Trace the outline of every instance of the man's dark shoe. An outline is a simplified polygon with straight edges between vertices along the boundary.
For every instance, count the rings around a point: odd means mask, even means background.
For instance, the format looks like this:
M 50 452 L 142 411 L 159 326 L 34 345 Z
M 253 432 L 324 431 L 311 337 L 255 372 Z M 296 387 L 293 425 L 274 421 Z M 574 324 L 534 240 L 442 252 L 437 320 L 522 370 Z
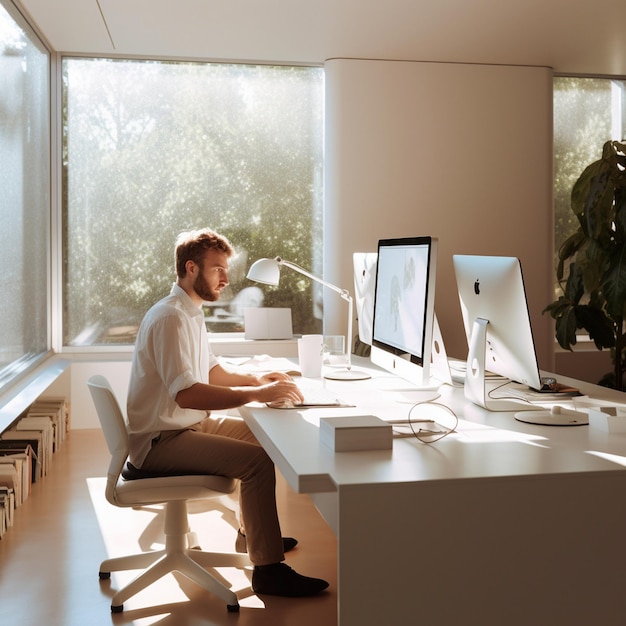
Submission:
M 270 565 L 254 567 L 252 578 L 252 588 L 255 593 L 288 597 L 302 597 L 315 595 L 328 588 L 328 583 L 324 580 L 300 575 L 284 563 L 278 563 Z
M 236 552 L 241 553 L 247 553 L 247 544 L 246 537 L 239 529 L 238 531 L 235 544 L 235 548 Z M 294 549 L 299 542 L 294 538 L 288 537 L 283 537 L 283 552 L 286 553 Z

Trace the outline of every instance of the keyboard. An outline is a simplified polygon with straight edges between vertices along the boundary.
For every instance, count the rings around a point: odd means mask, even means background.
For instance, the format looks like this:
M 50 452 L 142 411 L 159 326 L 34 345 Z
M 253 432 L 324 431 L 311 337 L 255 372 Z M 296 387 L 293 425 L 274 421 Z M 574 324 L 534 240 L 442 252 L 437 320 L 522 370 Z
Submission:
M 321 406 L 340 406 L 346 404 L 338 397 L 337 393 L 325 388 L 318 388 L 314 389 L 306 389 L 302 390 L 305 400 L 296 406 L 310 407 Z
M 271 408 L 285 409 L 298 408 L 331 407 L 336 406 L 349 406 L 334 392 L 326 388 L 316 388 L 312 389 L 301 389 L 305 399 L 300 403 L 294 403 L 287 401 L 281 401 L 266 403 Z

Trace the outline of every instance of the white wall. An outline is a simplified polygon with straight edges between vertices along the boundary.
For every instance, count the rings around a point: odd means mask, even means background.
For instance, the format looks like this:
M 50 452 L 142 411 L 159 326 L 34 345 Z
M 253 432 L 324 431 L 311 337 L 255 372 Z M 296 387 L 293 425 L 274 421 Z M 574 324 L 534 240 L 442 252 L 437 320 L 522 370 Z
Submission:
M 88 379 L 93 375 L 102 375 L 107 378 L 124 413 L 126 408 L 126 400 L 130 370 L 130 355 L 128 360 L 119 361 L 103 360 L 98 360 L 94 357 L 87 361 L 82 359 L 73 362 L 71 368 L 71 429 L 100 428 L 96 411 L 87 386 Z
M 451 260 L 453 253 L 508 255 L 521 257 L 540 366 L 552 370 L 553 338 L 550 320 L 540 312 L 552 299 L 552 72 L 549 68 L 341 59 L 326 61 L 325 208 L 325 277 L 333 283 L 352 288 L 352 252 L 375 250 L 379 238 L 430 234 L 439 238 L 439 255 L 436 309 L 449 356 L 465 357 L 467 353 Z M 342 325 L 346 315 L 344 302 L 329 298 L 326 302 L 326 332 L 346 332 Z

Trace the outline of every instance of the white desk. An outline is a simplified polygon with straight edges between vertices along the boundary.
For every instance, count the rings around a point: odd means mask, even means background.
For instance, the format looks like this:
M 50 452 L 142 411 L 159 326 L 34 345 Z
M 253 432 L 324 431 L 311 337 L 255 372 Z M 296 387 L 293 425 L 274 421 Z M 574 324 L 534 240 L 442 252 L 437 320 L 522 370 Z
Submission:
M 430 446 L 413 439 L 394 439 L 393 450 L 334 453 L 319 442 L 318 423 L 321 416 L 371 413 L 384 417 L 406 417 L 411 404 L 398 402 L 399 392 L 388 389 L 395 384 L 400 389 L 409 387 L 380 372 L 371 380 L 352 382 L 325 382 L 360 408 L 276 410 L 249 405 L 239 411 L 295 492 L 309 493 L 338 537 L 338 622 L 340 626 L 405 626 L 413 624 L 452 626 L 607 625 L 626 623 L 626 537 L 626 435 L 609 435 L 588 426 L 562 427 L 535 426 L 517 422 L 511 413 L 490 413 L 466 402 L 461 388 L 442 387 L 440 400 L 455 411 L 461 418 L 457 432 Z M 582 391 L 605 399 L 626 400 L 626 395 L 577 382 Z M 368 362 L 354 359 L 359 368 Z

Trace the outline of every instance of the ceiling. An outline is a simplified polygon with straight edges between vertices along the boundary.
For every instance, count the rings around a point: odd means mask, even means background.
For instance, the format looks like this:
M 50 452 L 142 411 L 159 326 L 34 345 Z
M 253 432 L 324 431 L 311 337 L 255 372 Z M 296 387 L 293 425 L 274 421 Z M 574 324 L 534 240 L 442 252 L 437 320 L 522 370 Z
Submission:
M 546 66 L 558 73 L 626 76 L 626 2 L 620 0 L 376 0 L 155 0 L 14 0 L 31 17 L 53 49 L 61 52 L 113 55 L 134 55 L 155 57 L 310 64 L 322 64 L 326 59 L 338 57 Z

